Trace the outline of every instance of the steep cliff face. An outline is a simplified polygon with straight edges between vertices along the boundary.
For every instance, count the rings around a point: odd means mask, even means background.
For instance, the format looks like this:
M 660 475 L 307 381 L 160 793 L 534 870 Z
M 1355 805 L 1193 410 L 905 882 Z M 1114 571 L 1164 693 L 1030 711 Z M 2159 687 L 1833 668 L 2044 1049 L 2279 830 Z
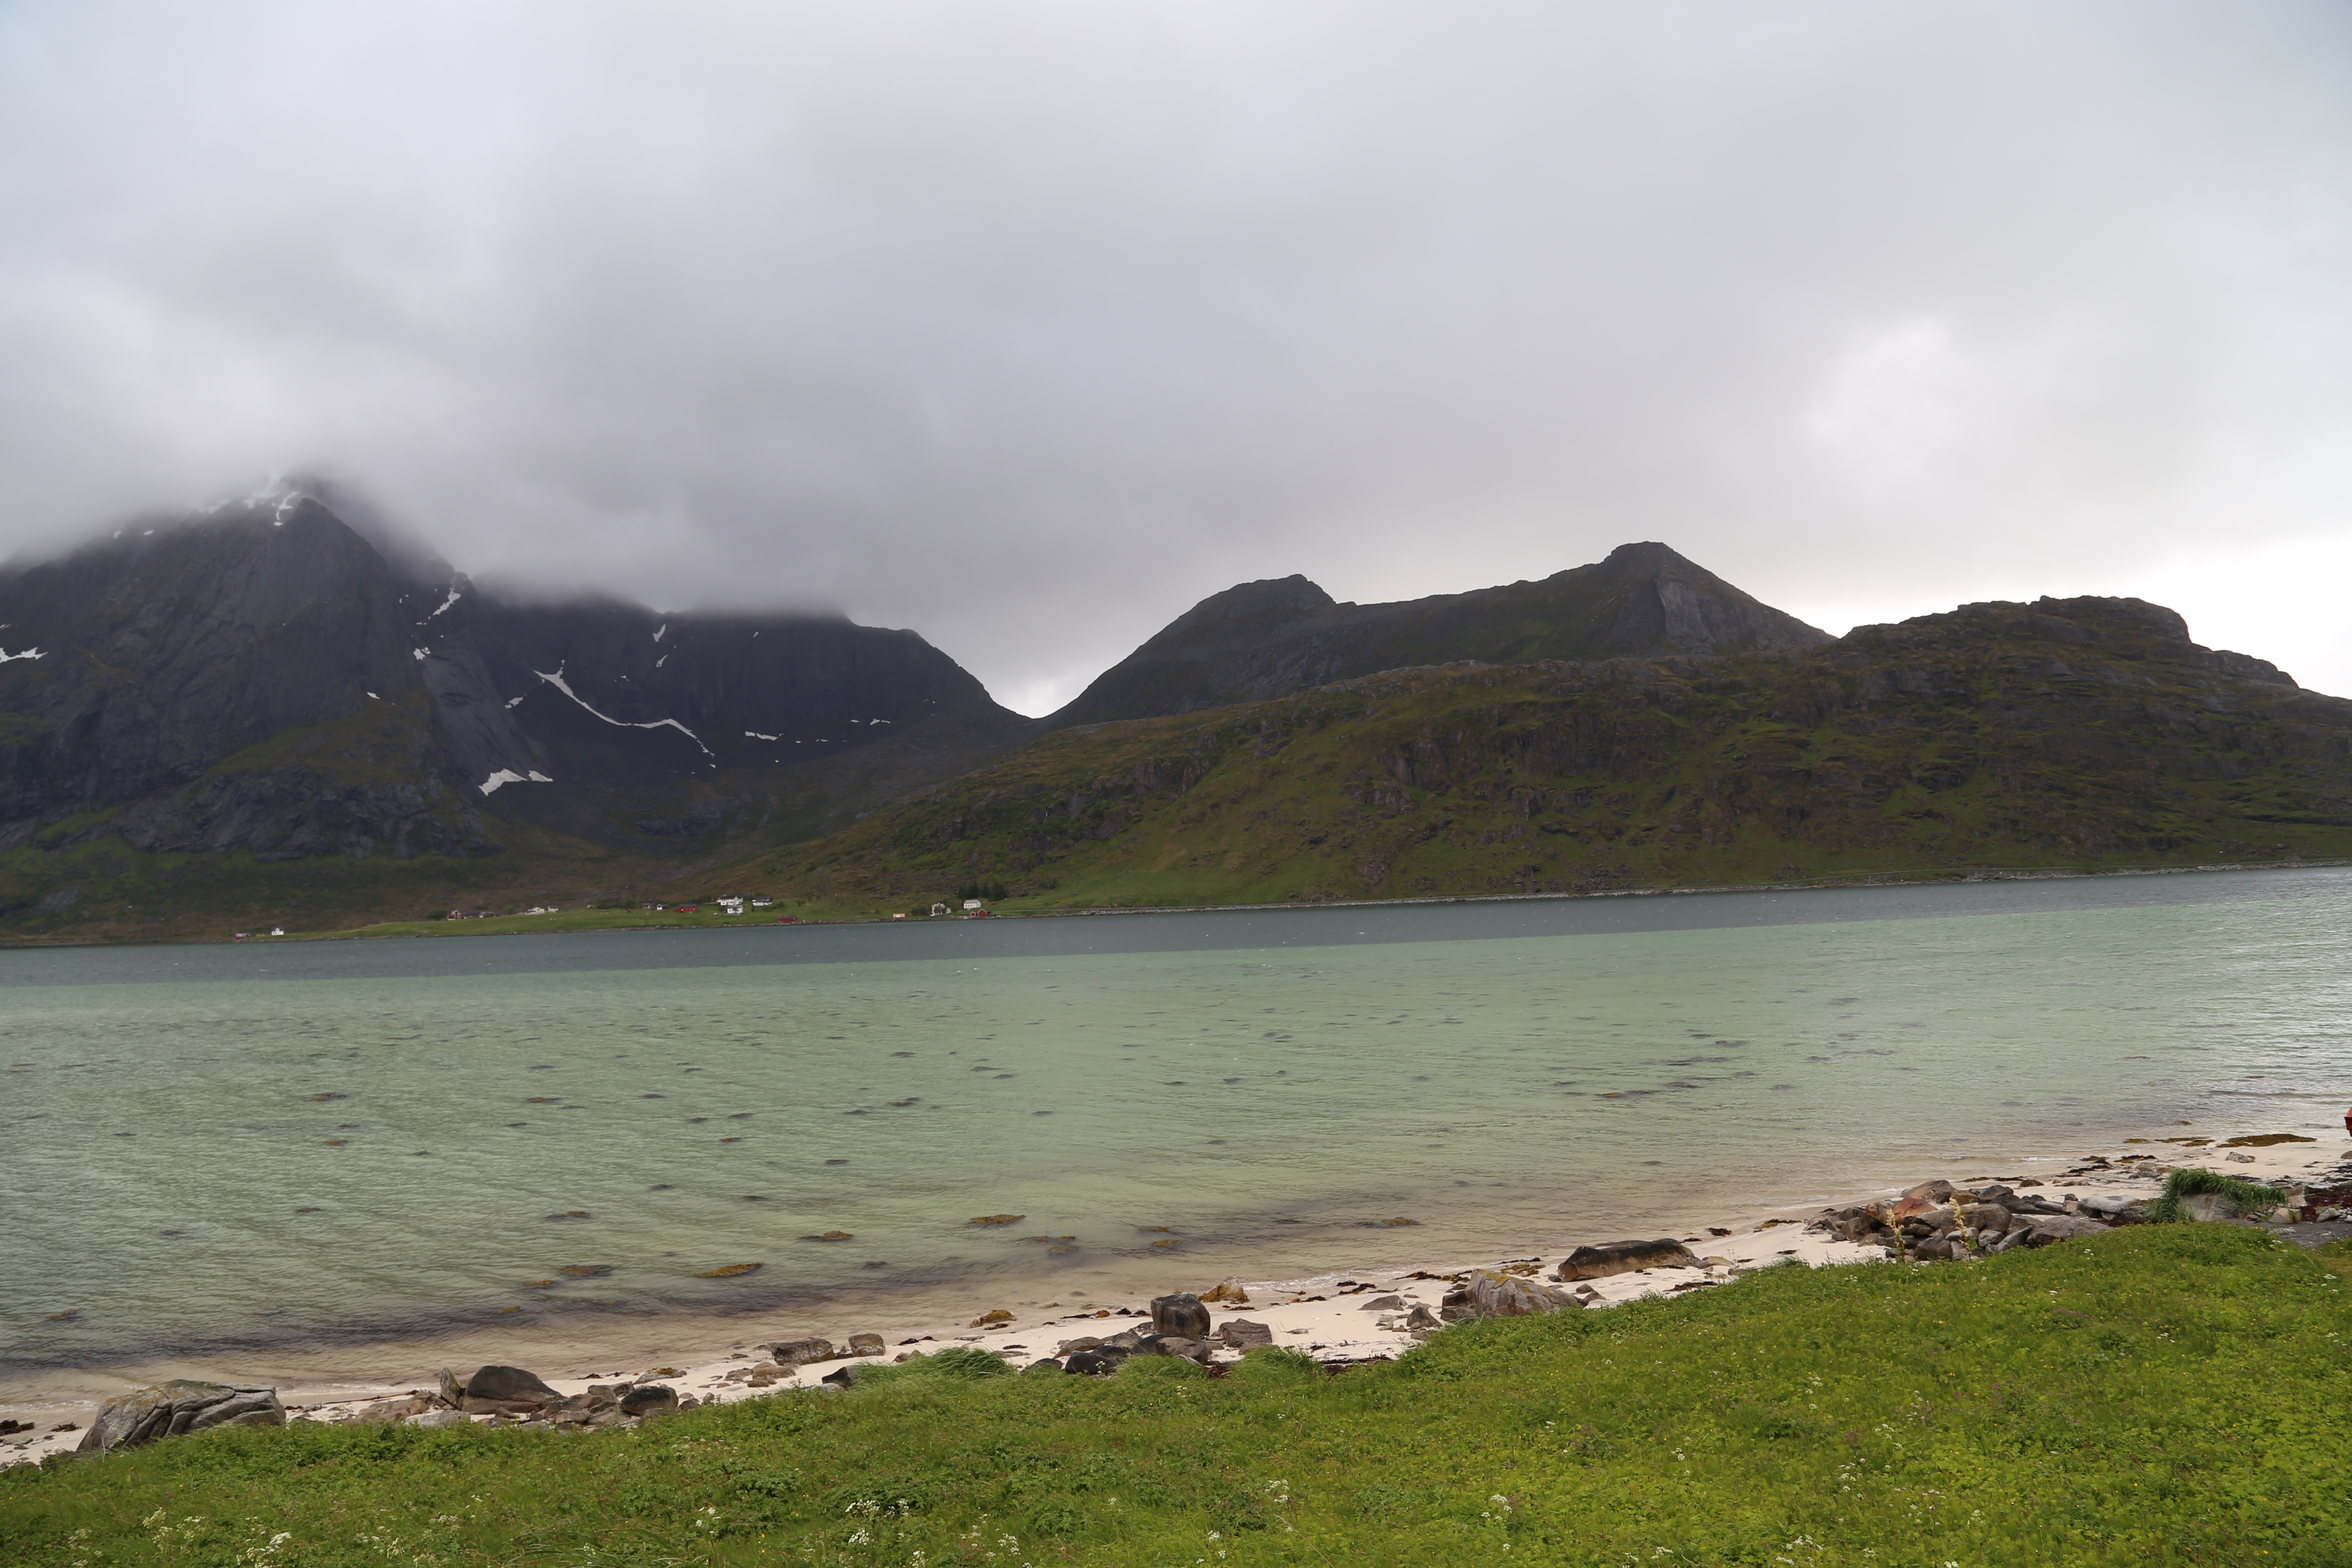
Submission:
M 194 521 L 133 526 L 61 559 L 0 576 L 0 843 L 12 826 L 115 805 L 195 779 L 222 758 L 289 728 L 345 718 L 381 700 L 399 700 L 421 686 L 399 607 L 400 584 L 375 551 L 312 500 L 281 496 Z
M 1337 603 L 1303 576 L 1242 584 L 1203 601 L 1148 641 L 1047 721 L 1049 728 L 1188 712 L 1244 701 L 1258 701 L 1385 669 L 1469 660 L 1496 663 L 1802 647 L 1827 642 L 1830 636 L 1757 600 L 1660 543 L 1622 545 L 1602 561 L 1538 581 L 1400 603 L 1366 605 Z
M 519 818 L 612 847 L 675 851 L 729 821 L 765 819 L 778 776 L 793 777 L 787 814 L 814 826 L 992 755 L 1030 735 L 1032 721 L 995 706 L 974 679 L 913 633 L 860 626 L 837 615 L 667 616 L 622 602 L 534 604 L 489 595 L 440 562 L 388 552 L 347 525 L 317 496 L 287 488 L 177 521 L 142 522 L 53 561 L 0 573 L 0 853 L 37 842 L 48 851 L 112 835 L 141 854 L 249 852 L 259 858 L 492 854 L 502 822 Z

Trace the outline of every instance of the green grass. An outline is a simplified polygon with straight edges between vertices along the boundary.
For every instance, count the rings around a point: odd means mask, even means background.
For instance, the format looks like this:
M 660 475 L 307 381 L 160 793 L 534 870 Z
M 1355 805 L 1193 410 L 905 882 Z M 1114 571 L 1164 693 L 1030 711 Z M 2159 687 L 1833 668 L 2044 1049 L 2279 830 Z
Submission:
M 1616 1309 L 1449 1329 L 1400 1363 L 1329 1376 L 1263 1353 L 1218 1381 L 1174 1362 L 1139 1363 L 1103 1382 L 1038 1373 L 979 1378 L 942 1362 L 838 1393 L 791 1393 L 602 1436 L 311 1426 L 225 1433 L 0 1477 L 0 1561 L 39 1568 L 176 1565 L 822 1563 L 1217 1565 L 1459 1564 L 2334 1564 L 2352 1562 L 2352 1406 L 2343 1259 L 2301 1253 L 2251 1227 L 2167 1225 L 1972 1264 L 1770 1269 L 1724 1289 Z

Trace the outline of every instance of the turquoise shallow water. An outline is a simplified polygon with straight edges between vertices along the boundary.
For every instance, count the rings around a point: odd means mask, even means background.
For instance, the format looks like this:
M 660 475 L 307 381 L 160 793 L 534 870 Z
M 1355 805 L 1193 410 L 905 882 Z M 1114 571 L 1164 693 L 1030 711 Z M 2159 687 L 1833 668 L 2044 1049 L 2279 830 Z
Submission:
M 660 1346 L 741 1313 L 773 1321 L 842 1300 L 903 1303 L 979 1291 L 1079 1294 L 1568 1245 L 1935 1174 L 2015 1171 L 2147 1128 L 2305 1132 L 2339 1153 L 2352 1052 L 2345 1015 L 2352 872 L 2309 870 L 1804 893 L 874 927 L 0 953 L 0 1190 L 10 1217 L 0 1289 L 0 1389 L 65 1386 L 101 1367 L 403 1365 L 420 1338 Z M 698 1273 L 749 1261 L 758 1273 L 716 1280 Z

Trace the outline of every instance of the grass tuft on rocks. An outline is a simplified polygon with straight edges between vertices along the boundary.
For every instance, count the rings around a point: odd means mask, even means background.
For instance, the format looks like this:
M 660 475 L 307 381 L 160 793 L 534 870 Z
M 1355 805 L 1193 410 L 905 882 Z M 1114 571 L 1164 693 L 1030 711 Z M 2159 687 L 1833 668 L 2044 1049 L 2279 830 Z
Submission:
M 2352 1321 L 2339 1254 L 2304 1254 L 2252 1226 L 2148 1226 L 1975 1263 L 1766 1269 L 1727 1287 L 1617 1308 L 1453 1327 L 1396 1363 L 1330 1374 L 1263 1351 L 1213 1380 L 1173 1362 L 1135 1361 L 1109 1378 L 957 1376 L 943 1363 L 839 1391 L 795 1391 L 594 1436 L 371 1426 L 220 1431 L 114 1456 L 0 1474 L 0 1562 L 37 1568 L 545 1564 L 551 1568 L 670 1564 L 982 1565 L 1534 1564 L 2273 1564 L 2301 1568 L 2345 1563 L 2352 1517 L 2340 1479 L 2352 1465 Z
M 2168 1172 L 2162 1194 L 2146 1206 L 2146 1218 L 2151 1223 L 2174 1223 L 2186 1221 L 2185 1199 L 2200 1195 L 2220 1195 L 2229 1200 L 2233 1214 L 2240 1216 L 2265 1214 L 2285 1202 L 2285 1194 L 2280 1189 L 2200 1168 L 2180 1167 Z

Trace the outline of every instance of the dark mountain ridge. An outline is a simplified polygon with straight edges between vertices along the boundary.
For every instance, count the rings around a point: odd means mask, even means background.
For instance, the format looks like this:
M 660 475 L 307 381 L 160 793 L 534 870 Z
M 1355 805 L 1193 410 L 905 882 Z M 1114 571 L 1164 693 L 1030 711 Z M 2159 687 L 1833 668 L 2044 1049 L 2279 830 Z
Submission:
M 769 886 L 841 907 L 919 907 L 961 884 L 1002 884 L 1013 910 L 1542 892 L 1795 881 L 1890 871 L 1916 876 L 2352 858 L 2352 701 L 2304 690 L 2269 662 L 2195 644 L 2179 614 L 2136 599 L 2086 598 L 1974 605 L 1801 647 L 1722 654 L 1403 668 L 1206 712 L 1071 729 L 881 810 L 835 835 L 742 868 Z
M 870 750 L 856 775 L 917 783 L 1026 738 L 1030 721 L 992 703 L 978 681 L 915 633 L 861 626 L 838 615 L 666 615 L 614 600 L 561 605 L 502 603 L 428 558 L 394 563 L 310 493 L 289 488 L 181 521 L 128 527 L 57 560 L 0 571 L 0 851 L 82 817 L 142 852 L 248 850 L 261 858 L 494 853 L 499 819 L 523 819 L 598 842 L 640 848 L 708 831 L 725 811 L 693 815 L 716 782 L 814 765 Z
M 1762 603 L 1658 542 L 1620 545 L 1603 560 L 1534 581 L 1384 605 L 1341 604 L 1303 575 L 1241 584 L 1203 600 L 1093 682 L 1079 697 L 1045 721 L 1047 728 L 1182 713 L 1278 697 L 1380 670 L 1473 659 L 1492 663 L 1747 651 L 1826 644 L 1832 636 Z

